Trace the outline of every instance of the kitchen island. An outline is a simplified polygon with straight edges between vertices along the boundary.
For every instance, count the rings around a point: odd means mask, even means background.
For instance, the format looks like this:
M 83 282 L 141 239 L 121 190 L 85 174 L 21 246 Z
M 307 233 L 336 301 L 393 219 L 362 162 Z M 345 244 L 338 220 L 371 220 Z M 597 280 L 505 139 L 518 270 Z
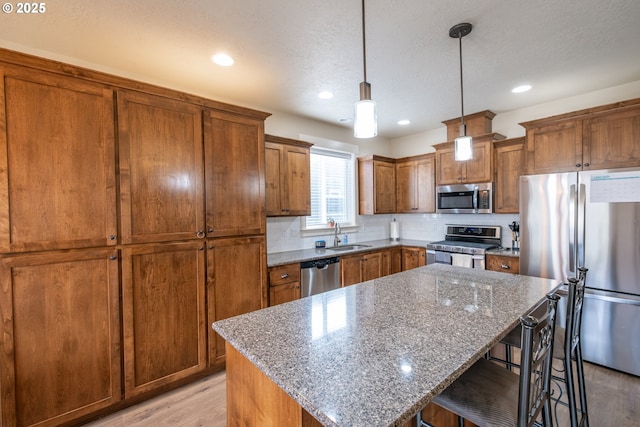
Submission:
M 254 312 L 214 323 L 212 327 L 227 340 L 227 403 L 228 425 L 302 425 L 302 419 L 308 413 L 324 426 L 378 426 L 403 425 L 496 343 L 519 322 L 519 317 L 527 313 L 559 285 L 558 281 L 435 264 Z

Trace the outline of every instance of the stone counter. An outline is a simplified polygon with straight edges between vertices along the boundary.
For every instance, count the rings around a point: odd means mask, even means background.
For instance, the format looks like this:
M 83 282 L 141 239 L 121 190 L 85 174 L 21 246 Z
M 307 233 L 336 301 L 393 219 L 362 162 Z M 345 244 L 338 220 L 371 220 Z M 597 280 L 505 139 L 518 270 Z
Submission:
M 557 281 L 435 264 L 216 322 L 213 326 L 238 352 L 310 414 L 323 424 L 329 426 L 379 426 L 402 425 L 487 351 L 518 323 L 520 316 L 527 313 L 558 285 Z

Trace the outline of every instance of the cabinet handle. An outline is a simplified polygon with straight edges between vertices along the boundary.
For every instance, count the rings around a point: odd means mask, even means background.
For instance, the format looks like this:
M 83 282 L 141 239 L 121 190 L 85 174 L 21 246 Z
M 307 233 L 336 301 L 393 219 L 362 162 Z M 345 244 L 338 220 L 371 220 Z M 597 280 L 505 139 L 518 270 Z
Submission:
M 280 276 L 281 279 L 285 279 L 289 277 L 288 273 L 285 273 Z
M 108 258 L 111 260 L 112 260 L 112 261 L 117 259 L 117 256 L 116 255 L 112 255 Z
M 209 233 L 213 233 L 214 231 L 213 227 L 208 227 L 208 231 Z
M 108 239 L 112 241 L 115 240 L 116 240 L 116 236 L 114 235 L 109 235 Z
M 207 248 L 210 249 L 211 249 L 211 250 L 215 248 L 213 247 L 215 246 L 211 245 Z
M 199 230 L 196 234 L 197 238 L 203 239 L 205 236 L 205 231 L 203 230 Z
M 591 164 L 587 162 L 586 164 L 585 162 L 583 166 L 585 167 L 589 167 L 590 165 Z
M 574 166 L 579 167 L 581 167 L 581 165 L 582 164 L 578 163 Z
M 199 251 L 203 251 L 205 247 L 204 246 L 200 246 L 198 249 Z
M 501 268 L 504 269 L 510 269 L 510 266 L 505 264 L 501 264 Z

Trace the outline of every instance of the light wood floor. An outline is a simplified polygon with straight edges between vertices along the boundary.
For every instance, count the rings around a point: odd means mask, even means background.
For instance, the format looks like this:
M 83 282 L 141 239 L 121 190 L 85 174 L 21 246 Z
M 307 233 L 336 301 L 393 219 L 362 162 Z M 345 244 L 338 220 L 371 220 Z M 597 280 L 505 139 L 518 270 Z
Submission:
M 226 427 L 226 409 L 225 374 L 220 372 L 202 380 L 165 394 L 86 425 L 90 427 L 169 427 Z M 589 419 L 591 427 L 638 427 L 640 423 L 640 378 L 628 375 L 590 364 L 585 363 L 585 371 L 588 395 Z

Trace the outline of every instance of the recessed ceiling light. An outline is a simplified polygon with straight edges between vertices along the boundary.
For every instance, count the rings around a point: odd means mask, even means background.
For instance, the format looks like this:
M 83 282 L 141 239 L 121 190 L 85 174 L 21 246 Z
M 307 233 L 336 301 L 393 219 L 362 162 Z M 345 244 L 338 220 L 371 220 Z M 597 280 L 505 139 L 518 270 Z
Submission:
M 223 53 L 218 53 L 220 54 L 215 54 L 212 58 L 213 62 L 217 64 L 218 65 L 227 67 L 233 65 L 234 63 L 234 59 L 228 55 Z
M 526 84 L 524 85 L 518 86 L 512 89 L 511 92 L 514 93 L 521 93 L 529 91 L 532 88 L 531 85 Z
M 333 98 L 333 93 L 332 93 L 328 91 L 323 91 L 319 93 L 318 96 L 321 99 L 329 99 Z
M 411 123 L 410 120 L 404 119 L 403 120 L 399 120 L 397 123 L 397 124 L 402 126 L 409 125 Z

